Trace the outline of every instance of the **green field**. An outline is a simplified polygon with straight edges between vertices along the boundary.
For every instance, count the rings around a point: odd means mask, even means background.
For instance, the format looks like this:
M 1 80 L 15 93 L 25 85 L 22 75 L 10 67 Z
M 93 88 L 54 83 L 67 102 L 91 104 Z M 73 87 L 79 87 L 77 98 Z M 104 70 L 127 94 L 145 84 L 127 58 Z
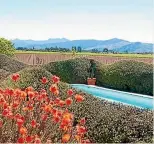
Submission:
M 76 53 L 76 55 L 85 55 L 100 56 L 106 56 L 121 57 L 130 57 L 145 58 L 153 58 L 153 54 L 116 54 L 108 53 L 110 54 L 100 53 L 94 53 L 86 52 L 82 52 L 80 53 Z M 34 53 L 39 54 L 72 54 L 72 52 L 48 52 L 34 51 L 23 51 L 19 50 L 15 52 L 17 53 L 15 54 L 20 54 L 25 53 L 36 54 Z

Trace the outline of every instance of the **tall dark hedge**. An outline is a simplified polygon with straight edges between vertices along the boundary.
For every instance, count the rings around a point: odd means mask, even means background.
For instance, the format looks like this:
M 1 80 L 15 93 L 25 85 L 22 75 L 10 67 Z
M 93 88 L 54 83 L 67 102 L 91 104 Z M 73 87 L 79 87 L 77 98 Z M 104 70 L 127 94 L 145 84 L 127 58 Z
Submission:
M 122 104 L 111 103 L 94 97 L 94 96 L 86 94 L 80 91 L 74 91 L 84 96 L 86 100 L 81 103 L 74 103 L 70 106 L 69 110 L 75 114 L 75 119 L 85 117 L 87 118 L 86 126 L 88 127 L 88 133 L 86 134 L 92 143 L 148 143 L 152 143 L 153 131 L 153 114 L 151 110 L 140 109 L 130 106 L 120 105 Z M 14 85 L 10 78 L 9 78 L 2 83 L 2 86 L 8 87 L 19 87 L 24 88 L 31 85 L 37 90 L 44 87 L 41 83 L 40 79 L 45 76 L 49 79 L 51 78 L 51 74 L 44 69 L 40 68 L 26 68 L 19 72 L 21 79 Z M 57 142 L 56 138 L 60 139 L 60 135 L 59 131 L 56 131 L 56 126 L 50 119 L 46 123 L 50 123 L 51 137 L 53 143 Z M 69 87 L 69 85 L 65 83 L 60 82 L 59 86 L 60 88 L 60 96 L 63 100 L 67 98 L 66 92 Z M 46 84 L 45 88 L 49 88 L 50 84 Z
M 97 64 L 96 71 L 97 85 L 109 88 L 125 91 L 138 93 L 150 95 L 153 95 L 153 66 L 142 62 L 130 61 L 121 61 L 113 64 L 107 65 L 102 64 L 98 62 L 95 63 Z M 87 83 L 87 78 L 89 74 L 88 70 L 90 66 L 90 60 L 88 59 L 80 58 L 76 59 L 73 59 L 64 61 L 56 62 L 52 62 L 48 64 L 45 65 L 44 68 L 53 74 L 55 74 L 61 77 L 62 81 L 69 83 Z
M 90 68 L 90 61 L 88 59 L 82 58 L 76 58 L 78 59 L 73 59 L 69 60 L 56 62 L 52 62 L 43 66 L 44 68 L 53 74 L 55 74 L 61 77 L 61 80 L 68 83 L 86 83 L 87 77 L 89 77 L 88 69 Z
M 97 85 L 107 87 L 124 91 L 126 91 L 144 94 L 151 95 L 153 95 L 153 66 L 142 62 L 128 61 L 122 61 L 109 65 L 97 68 Z

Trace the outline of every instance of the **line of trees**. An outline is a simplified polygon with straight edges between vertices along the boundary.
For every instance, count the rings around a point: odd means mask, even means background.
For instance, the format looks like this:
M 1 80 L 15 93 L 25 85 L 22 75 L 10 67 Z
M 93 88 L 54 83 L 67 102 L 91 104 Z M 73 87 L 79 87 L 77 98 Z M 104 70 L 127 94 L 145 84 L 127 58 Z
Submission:
M 73 51 L 78 52 L 82 52 L 82 49 L 79 45 L 78 47 L 74 46 L 73 45 L 72 49 L 66 48 L 62 48 L 58 47 L 60 48 L 56 47 L 49 47 L 51 48 L 46 47 L 45 49 L 41 48 L 43 49 L 33 47 L 33 48 L 22 47 L 18 47 L 16 48 L 17 50 L 32 51 L 40 51 L 55 52 L 69 52 Z

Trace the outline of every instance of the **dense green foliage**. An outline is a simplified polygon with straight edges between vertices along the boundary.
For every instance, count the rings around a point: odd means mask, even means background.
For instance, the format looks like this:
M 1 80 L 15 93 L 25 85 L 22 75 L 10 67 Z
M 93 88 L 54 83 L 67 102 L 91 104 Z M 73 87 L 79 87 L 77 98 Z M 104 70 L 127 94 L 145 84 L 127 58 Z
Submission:
M 140 62 L 130 61 L 122 61 L 109 65 L 101 67 L 98 69 L 97 78 L 97 84 L 101 86 L 107 87 L 120 90 L 132 92 L 145 94 L 149 95 L 153 95 L 153 66 L 151 65 Z
M 11 41 L 8 40 L 4 38 L 0 38 L 0 54 L 5 54 L 9 56 L 15 55 L 14 54 L 15 50 L 14 46 Z
M 89 78 L 89 73 L 88 71 L 90 67 L 90 61 L 88 59 L 84 59 L 78 58 L 77 59 L 73 59 L 69 60 L 56 62 L 52 62 L 43 66 L 44 68 L 53 74 L 57 74 L 56 75 L 61 77 L 62 81 L 69 83 L 86 83 L 86 80 L 88 76 Z
M 17 72 L 18 71 L 24 68 L 26 65 L 21 62 L 18 61 L 5 55 L 1 54 L 0 55 L 0 69 L 2 69 L 11 73 Z
M 87 117 L 87 122 L 86 124 L 88 128 L 88 132 L 87 135 L 91 142 L 96 143 L 125 143 L 134 142 L 132 143 L 141 142 L 145 143 L 149 142 L 152 142 L 153 130 L 152 115 L 152 111 L 148 110 L 143 110 L 129 106 L 126 106 L 119 104 L 110 103 L 106 101 L 101 100 L 92 96 L 79 91 L 78 93 L 84 95 L 85 99 L 86 100 L 81 103 L 73 103 L 70 109 L 75 115 L 75 118 Z M 6 87 L 8 86 L 11 87 L 19 87 L 24 88 L 28 86 L 32 86 L 36 89 L 39 89 L 45 86 L 41 84 L 40 79 L 44 76 L 46 76 L 49 80 L 52 74 L 48 72 L 44 69 L 40 68 L 27 68 L 22 70 L 19 73 L 21 77 L 21 80 L 14 85 L 14 84 L 9 78 L 5 81 L 4 81 L 2 85 Z M 66 92 L 69 87 L 69 85 L 65 83 L 60 82 L 59 86 L 60 90 L 60 96 L 63 99 L 67 98 L 66 97 Z M 52 121 L 50 121 L 52 128 L 51 130 L 53 143 L 54 142 L 56 137 L 60 135 L 55 129 L 56 125 L 52 124 Z M 48 88 L 49 88 L 50 84 L 48 86 L 48 84 L 44 87 Z
M 152 65 L 146 64 L 141 62 L 129 61 L 121 61 L 113 64 L 107 65 L 103 65 L 97 62 L 96 63 L 96 71 L 97 85 L 115 89 L 131 92 L 140 93 L 149 95 L 153 95 L 153 69 Z M 56 62 L 52 62 L 48 64 L 47 64 L 43 67 L 53 74 L 55 74 L 61 77 L 62 81 L 64 81 L 68 83 L 86 83 L 87 77 L 89 76 L 90 60 L 82 58 L 78 59 L 73 59 L 64 61 Z

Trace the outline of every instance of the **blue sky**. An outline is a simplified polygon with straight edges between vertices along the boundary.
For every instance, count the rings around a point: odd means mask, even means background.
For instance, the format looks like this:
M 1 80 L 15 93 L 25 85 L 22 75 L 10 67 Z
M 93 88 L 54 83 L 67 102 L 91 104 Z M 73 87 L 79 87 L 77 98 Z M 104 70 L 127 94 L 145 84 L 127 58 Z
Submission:
M 10 39 L 18 38 L 23 39 L 32 39 L 36 40 L 52 38 L 60 38 L 65 37 L 69 39 L 101 39 L 120 38 L 132 41 L 152 42 L 152 24 L 153 4 L 153 0 L 0 0 L 0 37 L 4 37 Z

